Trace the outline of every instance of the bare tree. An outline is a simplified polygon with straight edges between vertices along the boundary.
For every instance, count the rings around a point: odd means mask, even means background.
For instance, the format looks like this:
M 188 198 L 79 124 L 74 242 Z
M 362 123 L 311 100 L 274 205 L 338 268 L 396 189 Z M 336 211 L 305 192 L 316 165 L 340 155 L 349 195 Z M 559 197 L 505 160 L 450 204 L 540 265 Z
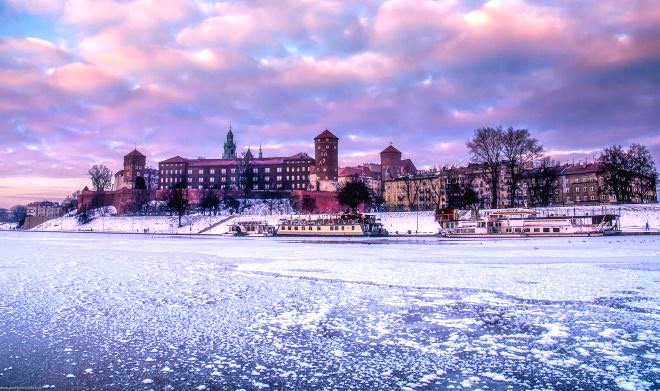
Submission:
M 413 177 L 409 176 L 405 176 L 401 178 L 404 183 L 404 187 L 405 197 L 410 211 L 417 210 L 417 202 L 419 195 L 420 190 L 420 186 L 418 182 Z
M 433 209 L 437 210 L 441 209 L 441 208 L 445 194 L 445 190 L 443 185 L 441 175 L 436 177 L 432 177 L 427 179 L 428 189 L 430 189 L 430 196 L 435 208 Z
M 187 209 L 188 205 L 188 199 L 187 188 L 185 183 L 181 182 L 176 184 L 168 191 L 167 196 L 167 205 L 171 212 L 176 213 L 178 217 L 178 226 L 181 227 L 181 218 L 185 213 Z
M 515 195 L 524 170 L 527 165 L 542 156 L 543 152 L 543 148 L 536 139 L 532 137 L 527 129 L 514 129 L 511 127 L 501 133 L 502 151 L 502 156 L 506 164 L 508 173 L 511 179 L 510 188 L 510 207 L 515 207 Z
M 98 192 L 104 191 L 110 187 L 112 178 L 112 173 L 110 169 L 103 165 L 94 165 L 89 169 L 88 174 L 92 182 L 93 188 Z
M 247 205 L 247 201 L 254 187 L 254 182 L 252 161 L 253 159 L 252 155 L 249 151 L 244 153 L 243 153 L 238 165 L 238 172 L 239 178 L 238 182 L 240 190 L 242 190 L 244 200 L 243 205 L 244 209 Z
M 475 130 L 472 138 L 465 144 L 470 151 L 472 160 L 477 163 L 483 166 L 485 179 L 490 188 L 491 196 L 491 208 L 498 208 L 498 193 L 500 182 L 500 173 L 504 153 L 503 148 L 503 131 L 501 127 L 494 128 L 490 127 L 483 127 Z
M 552 166 L 548 160 L 544 159 L 539 166 L 532 171 L 530 193 L 532 203 L 541 206 L 548 206 L 552 199 L 552 193 L 556 188 L 555 183 L 559 175 L 556 167 Z
M 367 185 L 360 181 L 351 181 L 342 186 L 337 193 L 337 200 L 343 205 L 350 207 L 352 212 L 356 214 L 358 207 L 361 203 L 368 204 L 371 199 L 371 195 Z
M 633 195 L 639 196 L 640 202 L 644 202 L 647 194 L 654 189 L 656 184 L 657 174 L 655 163 L 649 151 L 645 146 L 638 144 L 633 144 L 626 150 L 620 145 L 614 145 L 605 149 L 599 159 L 602 166 L 605 182 L 605 189 L 612 194 L 614 194 L 618 202 L 631 202 Z M 635 177 L 639 183 L 633 184 Z

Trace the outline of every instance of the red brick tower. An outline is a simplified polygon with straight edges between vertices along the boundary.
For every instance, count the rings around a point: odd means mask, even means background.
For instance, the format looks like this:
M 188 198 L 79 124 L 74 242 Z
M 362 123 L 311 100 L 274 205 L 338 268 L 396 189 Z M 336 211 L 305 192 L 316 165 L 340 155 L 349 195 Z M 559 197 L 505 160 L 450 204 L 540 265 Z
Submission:
M 123 181 L 125 186 L 130 189 L 135 189 L 135 182 L 138 177 L 143 177 L 146 163 L 146 156 L 135 149 L 128 154 L 124 156 L 124 170 Z
M 317 179 L 321 181 L 329 180 L 330 181 L 338 181 L 338 144 L 339 140 L 333 133 L 326 129 L 314 139 L 315 141 L 315 162 Z
M 381 165 L 381 174 L 383 179 L 394 178 L 400 175 L 402 160 L 402 153 L 396 148 L 391 144 L 380 153 Z

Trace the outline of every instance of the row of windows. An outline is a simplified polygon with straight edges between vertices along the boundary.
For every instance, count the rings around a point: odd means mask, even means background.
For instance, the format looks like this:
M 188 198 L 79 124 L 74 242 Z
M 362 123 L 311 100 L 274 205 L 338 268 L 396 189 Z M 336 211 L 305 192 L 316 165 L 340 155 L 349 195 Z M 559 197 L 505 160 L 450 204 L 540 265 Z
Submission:
M 133 167 L 134 169 L 138 169 L 139 170 L 144 169 L 144 166 L 140 165 L 134 165 Z M 125 165 L 124 169 L 128 171 L 129 170 L 131 169 L 131 166 L 129 165 Z
M 581 196 L 576 196 L 575 199 L 576 202 L 583 201 L 595 201 L 598 199 L 597 196 L 593 195 L 589 196 L 586 195 L 581 198 L 579 197 Z M 570 196 L 566 196 L 566 202 L 571 201 L 571 197 Z M 601 199 L 605 200 L 607 196 L 603 195 L 602 194 Z
M 286 172 L 309 172 L 309 166 L 299 166 L 297 167 L 286 167 Z M 162 170 L 161 168 L 161 174 L 163 175 L 176 174 L 174 175 L 182 174 L 183 170 L 176 169 L 172 170 L 168 169 Z M 188 175 L 192 175 L 196 170 L 197 174 L 203 175 L 206 171 L 203 169 L 188 169 L 187 171 Z M 271 173 L 271 167 L 267 167 L 263 168 L 253 168 L 253 171 L 257 172 L 261 171 L 263 173 Z M 208 173 L 212 175 L 216 173 L 216 169 L 212 168 L 208 170 Z M 279 173 L 283 172 L 283 167 L 277 167 L 275 172 Z M 221 174 L 227 174 L 227 169 L 223 168 L 219 170 Z M 229 171 L 232 174 L 237 172 L 237 168 L 230 168 Z

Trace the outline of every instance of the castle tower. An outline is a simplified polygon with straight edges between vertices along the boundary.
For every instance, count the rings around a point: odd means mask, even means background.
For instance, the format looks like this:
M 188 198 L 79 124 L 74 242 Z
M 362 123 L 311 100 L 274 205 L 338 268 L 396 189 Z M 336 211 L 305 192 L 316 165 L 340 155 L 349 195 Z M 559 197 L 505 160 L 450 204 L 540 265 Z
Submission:
M 146 157 L 136 149 L 135 149 L 128 154 L 124 156 L 124 164 L 123 183 L 123 187 L 130 189 L 134 189 L 136 180 L 139 177 L 143 177 L 146 163 Z
M 391 144 L 380 153 L 381 167 L 381 176 L 383 179 L 394 178 L 401 174 L 402 157 L 402 153 L 396 148 Z
M 229 130 L 226 137 L 226 141 L 224 145 L 223 159 L 235 159 L 236 157 L 236 145 L 234 141 L 233 133 L 232 132 L 231 126 L 230 124 Z
M 338 181 L 338 144 L 339 140 L 333 133 L 326 129 L 314 139 L 315 143 L 315 172 L 319 181 Z

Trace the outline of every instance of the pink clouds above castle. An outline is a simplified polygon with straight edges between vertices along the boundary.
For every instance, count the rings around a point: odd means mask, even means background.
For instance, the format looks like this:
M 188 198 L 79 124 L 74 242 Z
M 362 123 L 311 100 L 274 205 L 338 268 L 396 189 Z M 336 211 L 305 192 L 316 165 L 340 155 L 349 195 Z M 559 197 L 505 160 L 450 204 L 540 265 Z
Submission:
M 0 8 L 0 60 L 0 206 L 9 206 L 38 195 L 60 198 L 86 183 L 85 172 L 94 163 L 118 166 L 117 156 L 136 145 L 153 153 L 151 164 L 178 153 L 216 157 L 229 122 L 241 131 L 242 145 L 262 145 L 265 154 L 282 156 L 313 148 L 310 141 L 319 129 L 332 128 L 342 137 L 341 161 L 348 165 L 377 160 L 382 146 L 392 142 L 409 153 L 419 167 L 465 162 L 468 156 L 463 143 L 476 127 L 487 125 L 526 127 L 559 159 L 589 159 L 607 144 L 646 143 L 658 160 L 660 147 L 657 125 L 660 121 L 660 8 L 654 0 L 555 2 L 525 0 L 460 1 L 426 1 L 404 0 L 352 2 L 283 0 L 279 1 L 215 1 L 8 0 Z

